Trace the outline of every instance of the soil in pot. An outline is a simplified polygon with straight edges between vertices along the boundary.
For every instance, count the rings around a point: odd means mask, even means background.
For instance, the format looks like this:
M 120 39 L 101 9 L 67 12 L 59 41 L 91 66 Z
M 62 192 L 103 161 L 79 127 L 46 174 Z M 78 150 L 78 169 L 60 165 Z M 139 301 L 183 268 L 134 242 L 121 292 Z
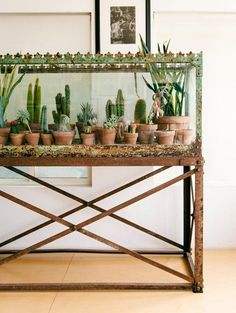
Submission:
M 24 133 L 10 133 L 10 138 L 13 145 L 18 146 L 22 145 L 24 143 L 25 135 Z
M 5 145 L 7 144 L 8 139 L 10 132 L 10 127 L 6 127 L 4 128 L 0 128 L 0 144 Z
M 180 130 L 176 130 L 176 143 L 179 144 L 184 144 L 186 145 L 191 144 L 192 139 L 193 135 L 193 130 L 191 129 L 182 129 Z
M 137 140 L 138 136 L 138 133 L 124 133 L 124 139 L 125 143 L 132 145 L 136 145 Z
M 191 119 L 189 116 L 160 116 L 162 117 L 158 117 L 157 121 L 159 130 L 169 130 L 184 129 L 188 129 Z
M 43 144 L 43 145 L 47 145 L 48 146 L 53 144 L 53 137 L 51 133 L 41 133 L 41 140 Z
M 73 130 L 71 131 L 64 132 L 60 131 L 53 131 L 53 136 L 55 140 L 55 144 L 58 145 L 71 145 L 74 137 L 75 135 L 75 131 Z
M 158 143 L 164 145 L 172 145 L 174 141 L 175 131 L 173 130 L 167 131 L 169 130 L 160 130 L 156 132 L 155 131 L 155 135 L 157 139 L 157 141 Z
M 154 140 L 154 132 L 156 131 L 157 127 L 157 125 L 155 124 L 139 124 L 137 128 L 138 130 L 138 137 L 139 143 L 144 144 L 152 144 Z
M 112 128 L 110 129 L 106 128 L 102 128 L 99 132 L 100 132 L 100 136 L 101 144 L 106 145 L 110 145 L 114 144 L 116 135 L 116 129 Z
M 26 141 L 28 144 L 33 146 L 38 145 L 40 137 L 40 133 L 26 133 L 25 136 Z
M 95 144 L 95 134 L 93 133 L 90 134 L 82 133 L 81 136 L 83 144 L 86 145 L 90 146 Z

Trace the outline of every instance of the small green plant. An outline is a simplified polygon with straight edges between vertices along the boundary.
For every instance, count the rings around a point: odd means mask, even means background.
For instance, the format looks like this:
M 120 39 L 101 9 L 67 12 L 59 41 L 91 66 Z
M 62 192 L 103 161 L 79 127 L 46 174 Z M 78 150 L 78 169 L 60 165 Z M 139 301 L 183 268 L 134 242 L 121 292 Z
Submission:
M 41 123 L 40 121 L 41 127 L 41 131 L 44 133 L 49 133 L 47 118 L 47 107 L 45 104 L 42 108 L 41 117 Z
M 125 112 L 125 103 L 122 90 L 120 89 L 119 88 L 117 94 L 116 98 L 116 102 L 114 104 L 111 99 L 108 100 L 106 104 L 106 118 L 109 119 L 112 115 L 116 115 L 118 118 L 118 119 L 124 116 Z
M 55 98 L 56 106 L 56 110 L 54 110 L 52 111 L 53 119 L 55 124 L 59 124 L 61 119 L 61 115 L 65 115 L 69 117 L 67 118 L 70 118 L 70 103 L 71 105 L 70 96 L 70 89 L 69 85 L 65 85 L 65 96 L 62 95 L 62 93 L 57 93 L 56 97 Z
M 112 115 L 111 117 L 107 119 L 108 120 L 104 122 L 103 127 L 107 129 L 117 128 L 115 127 L 117 127 L 118 119 L 116 115 Z
M 20 125 L 25 126 L 26 126 L 29 132 L 32 133 L 32 131 L 30 127 L 30 115 L 28 111 L 26 110 L 19 110 L 17 113 L 17 120 L 19 121 Z
M 97 124 L 97 115 L 93 112 L 93 108 L 91 104 L 87 102 L 88 103 L 82 103 L 80 108 L 80 112 L 81 113 L 77 114 L 77 120 L 82 123 L 84 127 L 89 126 L 93 126 Z
M 143 99 L 138 99 L 135 106 L 134 118 L 134 122 L 138 124 L 146 124 L 147 117 L 146 116 L 146 101 Z
M 57 129 L 61 132 L 66 132 L 71 131 L 70 122 L 70 120 L 68 116 L 63 114 L 61 114 L 60 117 L 59 129 Z
M 25 74 L 24 72 L 14 83 L 14 80 L 16 72 L 17 66 L 16 68 L 16 64 L 11 71 L 12 72 L 8 73 L 8 68 L 6 65 L 4 75 L 1 81 L 1 77 L 0 79 L 0 128 L 4 128 L 5 126 L 5 113 L 9 103 L 10 98 L 17 85 L 21 82 Z

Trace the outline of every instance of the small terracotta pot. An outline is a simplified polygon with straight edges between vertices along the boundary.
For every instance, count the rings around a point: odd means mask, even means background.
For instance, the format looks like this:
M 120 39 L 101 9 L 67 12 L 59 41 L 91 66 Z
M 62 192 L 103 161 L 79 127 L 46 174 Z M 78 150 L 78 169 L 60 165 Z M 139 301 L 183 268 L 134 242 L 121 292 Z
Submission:
M 175 131 L 173 130 L 160 130 L 156 132 L 155 131 L 155 135 L 157 139 L 157 141 L 159 144 L 168 145 L 172 145 L 174 141 Z
M 13 145 L 18 146 L 22 145 L 24 143 L 25 135 L 24 133 L 10 133 L 10 138 Z
M 114 144 L 116 135 L 116 129 L 113 128 L 109 129 L 103 128 L 99 131 L 100 133 L 101 144 L 106 145 L 110 145 Z
M 157 125 L 155 124 L 139 124 L 137 128 L 138 130 L 138 139 L 141 144 L 152 144 L 154 140 L 154 133 L 157 128 Z
M 176 143 L 188 145 L 189 143 L 190 145 L 192 140 L 193 134 L 193 130 L 191 129 L 183 129 L 179 130 L 176 130 Z
M 135 145 L 137 141 L 138 135 L 138 133 L 124 133 L 124 139 L 125 143 L 132 145 Z
M 60 131 L 53 131 L 52 133 L 55 140 L 55 144 L 58 145 L 71 145 L 74 137 L 75 135 L 75 130 L 71 130 L 71 131 L 64 132 Z
M 169 130 L 184 129 L 188 129 L 191 119 L 189 116 L 160 116 L 162 117 L 158 117 L 157 121 L 159 130 Z
M 81 136 L 83 144 L 86 145 L 90 146 L 95 144 L 95 134 L 93 133 L 88 134 L 84 133 L 82 133 Z
M 5 145 L 7 144 L 8 139 L 10 132 L 10 127 L 6 127 L 4 128 L 0 128 L 0 144 Z
M 53 137 L 51 133 L 41 133 L 41 138 L 43 145 L 47 145 L 48 146 L 53 144 Z
M 40 133 L 26 133 L 25 136 L 26 141 L 28 144 L 33 146 L 38 145 L 40 137 Z

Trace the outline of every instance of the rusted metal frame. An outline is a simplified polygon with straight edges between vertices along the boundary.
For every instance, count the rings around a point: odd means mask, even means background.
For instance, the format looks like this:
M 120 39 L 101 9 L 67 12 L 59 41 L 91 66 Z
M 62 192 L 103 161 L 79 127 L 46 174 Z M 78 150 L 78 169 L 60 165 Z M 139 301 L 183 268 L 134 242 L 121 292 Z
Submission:
M 189 252 L 185 253 L 184 254 L 185 259 L 186 257 L 188 267 L 192 277 L 194 277 L 195 273 L 195 268 L 194 263 L 192 258 L 191 253 L 187 253 Z
M 77 207 L 58 216 L 61 218 L 65 217 L 78 211 L 88 206 L 100 212 L 104 212 L 106 211 L 98 206 L 92 204 L 101 200 L 127 188 L 161 172 L 169 168 L 170 167 L 162 167 L 128 183 L 109 192 L 105 194 L 100 196 L 93 200 L 87 202 L 80 198 L 78 198 L 78 201 L 84 201 L 84 205 Z M 114 214 L 112 214 L 109 216 L 139 230 L 152 236 L 156 238 L 166 242 L 181 249 L 183 249 L 182 245 L 161 235 L 128 220 Z M 1 243 L 0 242 L 0 247 L 1 247 L 25 236 L 35 231 L 54 223 L 54 220 L 49 220 L 24 232 L 9 239 Z M 20 170 L 13 167 L 5 167 L 8 169 L 18 174 L 26 177 L 34 181 L 47 187 L 48 188 L 60 193 L 61 189 L 53 186 Z M 64 193 L 62 194 L 69 198 L 72 196 L 72 200 L 77 200 L 75 196 L 69 193 L 62 190 Z
M 189 237 L 190 242 L 190 246 L 191 246 L 193 231 L 194 227 L 195 211 L 195 199 L 193 187 L 192 178 L 191 176 L 190 181 L 191 196 L 192 202 L 192 207 L 193 209 L 191 215 L 191 219 L 190 234 L 190 239 Z
M 175 283 L 177 284 L 171 283 L 109 283 L 103 282 L 105 283 L 32 283 L 26 284 L 22 283 L 12 284 L 0 284 L 0 291 L 38 291 L 53 290 L 57 291 L 68 290 L 66 291 L 73 290 L 132 290 L 144 290 L 142 289 L 151 290 L 191 290 L 193 284 L 189 283 Z
M 193 289 L 194 292 L 202 292 L 203 288 L 203 166 L 202 164 L 198 166 L 197 166 L 196 170 L 195 179 L 195 230 L 195 273 Z
M 190 241 L 191 243 L 190 237 L 191 225 L 190 227 L 191 221 L 191 202 L 190 183 L 191 177 L 189 177 L 183 180 L 183 205 L 184 203 L 183 212 L 183 218 L 184 216 L 183 225 L 183 237 L 184 251 L 186 252 L 190 252 Z M 190 166 L 184 166 L 183 169 L 184 173 L 188 172 L 190 170 Z
M 82 228 L 77 231 L 87 236 L 105 244 L 117 250 L 129 255 L 142 261 L 167 272 L 183 279 L 190 282 L 193 282 L 193 278 L 179 272 L 160 263 L 152 260 L 132 250 L 126 248 L 109 240 L 104 238 L 85 229 Z
M 107 244 L 113 247 L 117 247 L 117 249 L 135 257 L 145 262 L 155 266 L 175 275 L 182 278 L 192 282 L 192 278 L 165 266 L 157 262 L 155 262 L 147 258 L 108 240 L 104 238 L 90 232 L 81 228 L 88 225 L 103 218 L 108 215 L 142 199 L 156 192 L 168 187 L 173 184 L 194 174 L 196 170 L 192 170 L 173 179 L 148 191 L 125 202 L 119 205 L 112 208 L 107 211 L 87 220 L 76 225 L 74 225 L 68 222 L 70 228 L 65 231 L 59 233 L 46 239 L 27 248 L 15 254 L 1 260 L 0 261 L 0 265 L 15 259 L 36 249 L 44 245 L 62 237 L 76 230 L 91 237 Z M 41 214 L 43 210 L 39 210 L 37 209 L 39 214 Z M 54 219 L 53 214 L 50 218 Z M 14 199 L 15 198 L 11 196 L 10 199 Z

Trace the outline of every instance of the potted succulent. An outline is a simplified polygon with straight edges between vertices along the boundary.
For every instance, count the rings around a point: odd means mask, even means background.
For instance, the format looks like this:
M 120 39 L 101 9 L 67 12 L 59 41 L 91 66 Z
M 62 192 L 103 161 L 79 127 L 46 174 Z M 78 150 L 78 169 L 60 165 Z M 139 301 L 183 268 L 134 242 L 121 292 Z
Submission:
M 10 129 L 11 127 L 10 137 L 12 144 L 16 146 L 22 145 L 24 143 L 25 133 L 21 132 L 20 131 L 20 124 L 19 120 L 14 120 L 10 122 Z
M 133 145 L 135 145 L 138 137 L 138 133 L 136 131 L 137 125 L 135 123 L 131 123 L 128 128 L 128 132 L 125 132 L 124 135 L 124 139 L 125 143 Z
M 156 63 L 147 61 L 146 62 L 146 70 L 150 73 L 151 79 L 151 83 L 149 82 L 143 77 L 147 87 L 153 91 L 153 105 L 152 109 L 153 115 L 153 122 L 158 124 L 158 129 L 163 130 L 189 129 L 190 117 L 188 116 L 183 116 L 184 101 L 186 92 L 185 90 L 186 78 L 185 72 L 181 68 L 175 71 L 170 70 L 165 63 L 162 63 L 160 68 Z M 158 43 L 158 53 L 165 55 L 169 54 L 168 53 L 169 45 L 170 41 L 163 44 L 163 52 Z M 140 35 L 141 43 L 141 51 L 146 57 L 150 52 L 148 49 L 141 36 Z
M 138 135 L 138 139 L 141 144 L 149 144 L 153 143 L 154 137 L 154 132 L 157 128 L 157 125 L 152 123 L 152 113 L 149 114 L 147 118 L 146 113 L 146 101 L 143 99 L 138 99 L 135 106 L 134 121 L 137 125 Z
M 26 141 L 28 144 L 33 146 L 38 145 L 40 136 L 40 133 L 38 132 L 32 132 L 30 125 L 30 116 L 28 111 L 26 110 L 19 110 L 17 114 L 17 118 L 19 121 L 21 125 L 25 125 L 26 126 L 28 130 L 25 134 L 25 137 Z
M 80 111 L 77 115 L 77 120 L 76 124 L 80 138 L 82 134 L 82 133 L 89 134 L 95 133 L 95 136 L 98 137 L 98 135 L 97 133 L 99 128 L 95 125 L 97 125 L 97 115 L 93 112 L 93 108 L 91 104 L 87 102 L 88 103 L 82 103 L 80 106 Z
M 74 137 L 75 135 L 75 130 L 71 129 L 70 121 L 68 116 L 63 114 L 61 114 L 60 117 L 60 124 L 59 122 L 58 130 L 54 131 L 52 131 L 53 136 L 55 140 L 55 144 L 58 145 L 71 145 Z
M 41 87 L 39 84 L 39 78 L 36 78 L 34 88 L 34 90 L 33 91 L 32 83 L 29 83 L 28 87 L 27 96 L 27 111 L 29 112 L 30 118 L 30 126 L 33 131 L 39 131 L 41 126 L 40 120 L 41 112 Z
M 50 132 L 48 128 L 47 115 L 47 107 L 45 104 L 42 108 L 41 117 L 41 138 L 43 145 L 52 145 L 53 141 L 53 137 L 51 132 Z
M 114 144 L 116 136 L 116 130 L 118 119 L 116 115 L 111 115 L 111 117 L 107 119 L 108 120 L 104 122 L 103 127 L 100 131 L 101 143 L 104 145 L 109 145 Z
M 6 145 L 10 131 L 10 127 L 8 127 L 5 118 L 5 113 L 9 103 L 10 98 L 15 88 L 22 80 L 25 74 L 24 72 L 14 83 L 14 79 L 16 71 L 16 64 L 11 71 L 9 74 L 7 66 L 5 68 L 5 72 L 2 80 L 2 82 L 0 78 L 0 144 Z
M 88 125 L 84 125 L 83 128 L 83 132 L 81 133 L 82 143 L 85 145 L 94 145 L 95 143 L 95 133 L 92 132 L 92 126 Z

